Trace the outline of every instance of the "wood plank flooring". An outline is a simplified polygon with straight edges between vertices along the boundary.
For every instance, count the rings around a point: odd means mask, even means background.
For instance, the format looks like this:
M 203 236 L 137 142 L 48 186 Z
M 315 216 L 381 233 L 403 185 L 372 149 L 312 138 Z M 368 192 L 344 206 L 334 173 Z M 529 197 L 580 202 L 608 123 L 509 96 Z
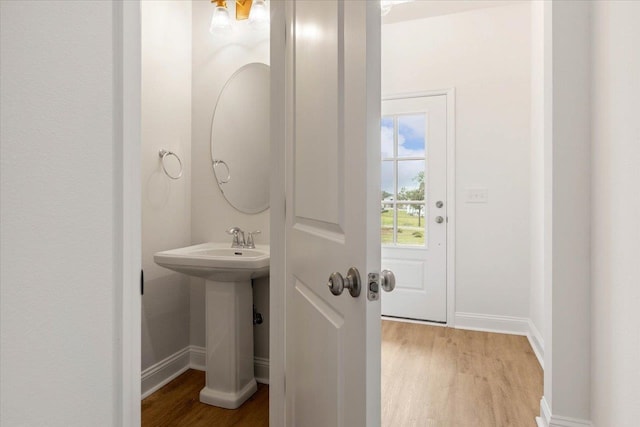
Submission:
M 539 402 L 543 392 L 543 376 L 542 371 L 526 337 L 463 330 L 390 321 L 382 321 L 382 426 L 395 427 L 535 427 L 535 418 L 539 413 Z
M 237 410 L 228 410 L 204 404 L 199 402 L 199 393 L 205 384 L 205 372 L 189 370 L 165 386 L 142 401 L 142 427 L 198 427 L 202 426 L 213 427 L 239 426 L 268 427 L 268 414 L 269 400 L 268 386 L 258 383 L 258 391 Z
M 525 337 L 460 330 L 384 320 L 382 326 L 382 427 L 534 427 L 542 392 L 542 371 Z M 205 372 L 190 370 L 142 401 L 142 427 L 219 426 L 268 427 L 268 386 L 259 384 L 258 392 L 237 410 L 225 410 L 200 403 L 198 397 L 205 381 Z

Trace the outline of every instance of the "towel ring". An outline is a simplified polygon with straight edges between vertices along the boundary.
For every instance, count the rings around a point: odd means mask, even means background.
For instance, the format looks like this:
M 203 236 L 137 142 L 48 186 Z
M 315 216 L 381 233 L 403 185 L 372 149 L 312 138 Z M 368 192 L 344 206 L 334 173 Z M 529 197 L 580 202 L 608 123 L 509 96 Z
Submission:
M 225 184 L 229 182 L 231 178 L 230 173 L 230 169 L 227 163 L 223 160 L 217 159 L 213 159 L 213 164 L 214 174 L 216 170 L 216 166 L 220 164 L 224 165 L 227 171 L 227 177 L 224 179 L 218 179 L 218 183 L 221 184 Z M 217 179 L 217 175 L 216 173 L 216 177 Z
M 161 159 L 162 167 L 165 174 L 170 178 L 175 180 L 180 179 L 183 173 L 183 167 L 181 159 L 180 159 L 176 153 L 162 149 L 159 152 L 159 156 Z M 178 161 L 180 166 L 180 170 L 176 177 L 174 176 L 169 173 L 166 168 L 165 163 L 165 158 L 168 156 L 174 156 Z

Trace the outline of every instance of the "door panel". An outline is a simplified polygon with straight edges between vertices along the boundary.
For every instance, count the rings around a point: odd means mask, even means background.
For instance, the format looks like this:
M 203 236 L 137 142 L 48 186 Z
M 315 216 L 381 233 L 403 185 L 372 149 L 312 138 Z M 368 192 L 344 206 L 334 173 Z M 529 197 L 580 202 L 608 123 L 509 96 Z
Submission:
M 384 261 L 384 268 L 394 272 L 396 279 L 395 291 L 402 289 L 410 291 L 416 291 L 420 293 L 424 293 L 424 278 L 425 262 L 421 260 L 412 261 L 408 260 L 395 260 L 391 258 L 386 258 Z
M 300 2 L 296 8 L 294 77 L 295 81 L 295 140 L 302 142 L 295 145 L 295 212 L 297 218 L 313 220 L 315 226 L 339 231 L 342 214 L 343 193 L 340 189 L 342 167 L 343 137 L 340 127 L 344 93 L 340 90 L 344 77 L 339 65 L 344 47 L 344 41 L 340 31 L 344 24 L 343 4 L 337 1 L 328 0 L 319 2 Z
M 295 314 L 293 320 L 296 324 L 305 325 L 305 328 L 296 328 L 295 340 L 299 349 L 294 355 L 294 368 L 298 376 L 296 380 L 296 393 L 294 403 L 294 419 L 292 424 L 296 426 L 311 425 L 321 426 L 340 425 L 339 410 L 342 396 L 338 393 L 325 393 L 316 391 L 342 389 L 342 378 L 340 358 L 340 348 L 344 346 L 344 320 L 343 316 L 317 296 L 309 287 L 298 281 L 295 291 Z
M 337 297 L 328 290 L 327 283 L 330 273 L 339 272 L 344 276 L 350 267 L 358 268 L 364 282 L 368 271 L 380 271 L 380 246 L 379 219 L 376 210 L 379 205 L 379 191 L 368 183 L 379 183 L 380 135 L 380 9 L 376 2 L 329 1 L 286 1 L 285 5 L 287 30 L 286 123 L 286 216 L 285 339 L 286 343 L 285 386 L 286 425 L 300 427 L 313 426 L 374 427 L 380 424 L 380 301 L 368 301 L 366 288 L 354 299 L 347 290 Z
M 383 200 L 382 227 L 387 237 L 382 247 L 382 267 L 394 271 L 396 278 L 396 291 L 382 296 L 382 315 L 440 322 L 446 322 L 446 244 L 447 216 L 446 183 L 447 95 L 397 99 L 383 101 L 383 132 L 387 132 L 383 146 L 383 167 L 387 166 L 388 171 L 382 186 L 383 191 L 395 193 Z M 419 170 L 424 171 L 424 191 L 421 198 L 416 190 L 402 192 L 401 188 L 412 185 L 411 175 L 416 175 Z M 389 214 L 392 208 L 396 227 L 393 231 L 394 240 L 389 238 Z M 395 183 L 392 191 L 389 182 L 394 179 Z M 389 135 L 389 129 L 393 129 L 393 140 Z M 413 203 L 402 200 L 413 199 Z M 439 208 L 437 202 L 443 202 Z M 439 216 L 443 222 L 437 222 Z

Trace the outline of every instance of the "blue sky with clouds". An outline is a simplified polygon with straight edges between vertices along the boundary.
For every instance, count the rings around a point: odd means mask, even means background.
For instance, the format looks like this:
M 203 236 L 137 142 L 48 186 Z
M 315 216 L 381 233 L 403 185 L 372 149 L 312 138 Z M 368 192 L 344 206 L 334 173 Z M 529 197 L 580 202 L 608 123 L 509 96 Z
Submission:
M 424 157 L 425 155 L 427 117 L 425 113 L 415 114 L 397 115 L 398 137 L 398 157 Z M 404 187 L 408 189 L 419 187 L 414 177 L 420 172 L 424 170 L 425 164 L 424 160 L 398 160 L 398 189 Z M 394 123 L 393 116 L 384 116 L 381 122 L 381 153 L 383 159 L 393 157 L 394 153 Z M 383 161 L 382 168 L 382 190 L 393 193 L 394 171 L 393 161 Z

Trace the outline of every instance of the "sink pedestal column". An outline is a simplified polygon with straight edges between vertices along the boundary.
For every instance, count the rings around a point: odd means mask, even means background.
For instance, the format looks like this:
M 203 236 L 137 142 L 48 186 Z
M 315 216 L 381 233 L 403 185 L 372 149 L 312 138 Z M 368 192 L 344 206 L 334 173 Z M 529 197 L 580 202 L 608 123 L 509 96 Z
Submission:
M 206 386 L 200 391 L 200 402 L 229 409 L 236 409 L 257 391 L 257 385 L 254 375 L 253 316 L 253 307 L 251 281 L 223 282 L 206 280 Z

